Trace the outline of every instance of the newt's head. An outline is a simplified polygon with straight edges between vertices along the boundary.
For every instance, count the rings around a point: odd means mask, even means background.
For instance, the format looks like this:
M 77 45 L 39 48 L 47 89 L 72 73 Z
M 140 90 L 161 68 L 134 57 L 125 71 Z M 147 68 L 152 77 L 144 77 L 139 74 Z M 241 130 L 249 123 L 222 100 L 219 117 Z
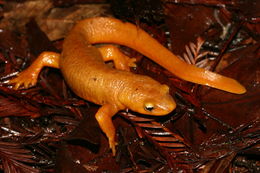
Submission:
M 129 109 L 142 114 L 155 115 L 165 115 L 169 113 L 175 109 L 176 105 L 176 104 L 172 97 L 169 93 L 169 87 L 166 85 L 162 85 L 155 81 L 156 82 L 148 83 L 145 82 L 140 85 L 136 85 L 132 88 L 125 92 L 125 94 L 121 95 L 121 102 Z

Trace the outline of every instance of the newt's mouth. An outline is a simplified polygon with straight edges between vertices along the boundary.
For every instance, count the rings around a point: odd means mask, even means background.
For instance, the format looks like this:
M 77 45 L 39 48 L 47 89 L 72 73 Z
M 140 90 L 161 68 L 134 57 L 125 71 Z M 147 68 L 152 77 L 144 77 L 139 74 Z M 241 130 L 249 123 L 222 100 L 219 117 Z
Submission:
M 173 99 L 169 99 L 167 102 L 163 101 L 160 103 L 156 105 L 154 110 L 150 112 L 147 112 L 144 114 L 155 115 L 161 116 L 169 114 L 171 112 L 176 108 L 176 104 L 174 100 Z
M 154 115 L 164 115 L 168 114 L 173 111 L 176 107 L 176 104 L 173 100 L 173 102 L 166 104 L 162 105 L 158 105 L 159 110 L 157 111 L 158 113 L 157 114 L 155 113 Z
M 167 105 L 162 107 L 163 110 L 169 113 L 175 109 L 176 107 L 176 103 L 173 101 L 172 103 L 168 104 Z

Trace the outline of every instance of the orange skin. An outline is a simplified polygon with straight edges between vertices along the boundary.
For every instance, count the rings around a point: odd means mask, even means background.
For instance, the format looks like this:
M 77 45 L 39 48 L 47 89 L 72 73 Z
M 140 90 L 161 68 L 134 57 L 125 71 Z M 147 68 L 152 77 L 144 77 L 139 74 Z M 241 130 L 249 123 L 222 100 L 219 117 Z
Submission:
M 15 84 L 14 88 L 18 90 L 21 86 L 27 88 L 36 84 L 38 76 L 42 68 L 46 66 L 60 69 L 67 83 L 76 94 L 86 100 L 102 105 L 95 116 L 101 128 L 108 138 L 110 147 L 114 156 L 116 151 L 115 148 L 116 144 L 115 139 L 115 129 L 111 119 L 118 111 L 128 109 L 144 114 L 159 116 L 168 114 L 175 109 L 176 104 L 170 95 L 168 86 L 163 85 L 149 77 L 129 72 L 129 67 L 135 66 L 134 60 L 121 53 L 115 46 L 110 45 L 97 48 L 91 45 L 98 43 L 114 43 L 127 46 L 136 50 L 162 66 L 177 76 L 185 80 L 196 83 L 209 86 L 233 93 L 242 94 L 247 90 L 235 80 L 188 64 L 180 60 L 180 59 L 141 29 L 130 23 L 125 23 L 113 18 L 96 17 L 80 21 L 70 32 L 64 41 L 62 53 L 60 54 L 53 52 L 43 52 L 30 67 L 19 74 L 17 77 L 7 82 L 10 84 Z M 110 61 L 113 60 L 115 68 L 108 67 L 103 61 Z

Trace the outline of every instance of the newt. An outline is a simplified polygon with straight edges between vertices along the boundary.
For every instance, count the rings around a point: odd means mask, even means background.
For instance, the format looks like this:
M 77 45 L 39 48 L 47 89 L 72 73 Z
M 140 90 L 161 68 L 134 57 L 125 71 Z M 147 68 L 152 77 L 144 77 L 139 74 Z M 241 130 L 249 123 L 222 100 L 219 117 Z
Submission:
M 175 109 L 176 104 L 169 92 L 169 88 L 166 84 L 161 84 L 155 80 L 145 75 L 135 74 L 130 72 L 130 67 L 135 66 L 135 60 L 121 53 L 119 49 L 112 44 L 125 45 L 139 52 L 157 63 L 180 78 L 195 83 L 205 85 L 229 92 L 239 94 L 246 92 L 245 88 L 235 80 L 194 66 L 186 63 L 179 58 L 144 31 L 133 24 L 121 21 L 117 19 L 106 17 L 95 17 L 80 21 L 75 25 L 64 40 L 63 45 L 62 53 L 50 52 L 42 52 L 30 67 L 19 73 L 17 77 L 6 82 L 14 85 L 14 89 L 27 88 L 36 85 L 37 79 L 40 72 L 43 67 L 51 67 L 60 69 L 66 82 L 75 94 L 88 101 L 92 102 L 101 106 L 95 115 L 100 127 L 107 137 L 109 141 L 109 145 L 114 156 L 116 152 L 115 128 L 112 122 L 112 117 L 119 111 L 128 109 L 142 114 L 146 114 L 154 116 L 159 116 L 168 114 Z M 99 47 L 92 45 L 98 43 L 111 43 L 111 45 L 107 45 Z M 106 61 L 113 61 L 115 68 L 110 67 L 105 64 Z

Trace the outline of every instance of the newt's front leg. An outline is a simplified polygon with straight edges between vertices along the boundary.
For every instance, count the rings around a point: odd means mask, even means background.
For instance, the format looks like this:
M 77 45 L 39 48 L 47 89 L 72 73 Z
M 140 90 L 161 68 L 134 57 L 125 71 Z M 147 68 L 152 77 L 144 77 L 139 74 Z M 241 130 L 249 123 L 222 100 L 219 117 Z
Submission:
M 47 66 L 48 67 L 59 68 L 59 62 L 60 54 L 53 52 L 42 52 L 37 58 L 29 67 L 20 73 L 19 73 L 17 77 L 6 82 L 9 84 L 15 84 L 14 89 L 19 89 L 22 85 L 25 89 L 35 85 L 37 81 L 38 77 L 39 74 L 43 67 Z
M 96 120 L 98 121 L 99 125 L 102 130 L 106 135 L 109 141 L 109 145 L 112 150 L 113 155 L 115 155 L 116 151 L 115 146 L 116 148 L 115 135 L 115 128 L 112 122 L 112 117 L 119 111 L 117 107 L 111 104 L 104 104 L 106 105 L 102 105 L 102 106 L 97 112 L 95 116 Z

